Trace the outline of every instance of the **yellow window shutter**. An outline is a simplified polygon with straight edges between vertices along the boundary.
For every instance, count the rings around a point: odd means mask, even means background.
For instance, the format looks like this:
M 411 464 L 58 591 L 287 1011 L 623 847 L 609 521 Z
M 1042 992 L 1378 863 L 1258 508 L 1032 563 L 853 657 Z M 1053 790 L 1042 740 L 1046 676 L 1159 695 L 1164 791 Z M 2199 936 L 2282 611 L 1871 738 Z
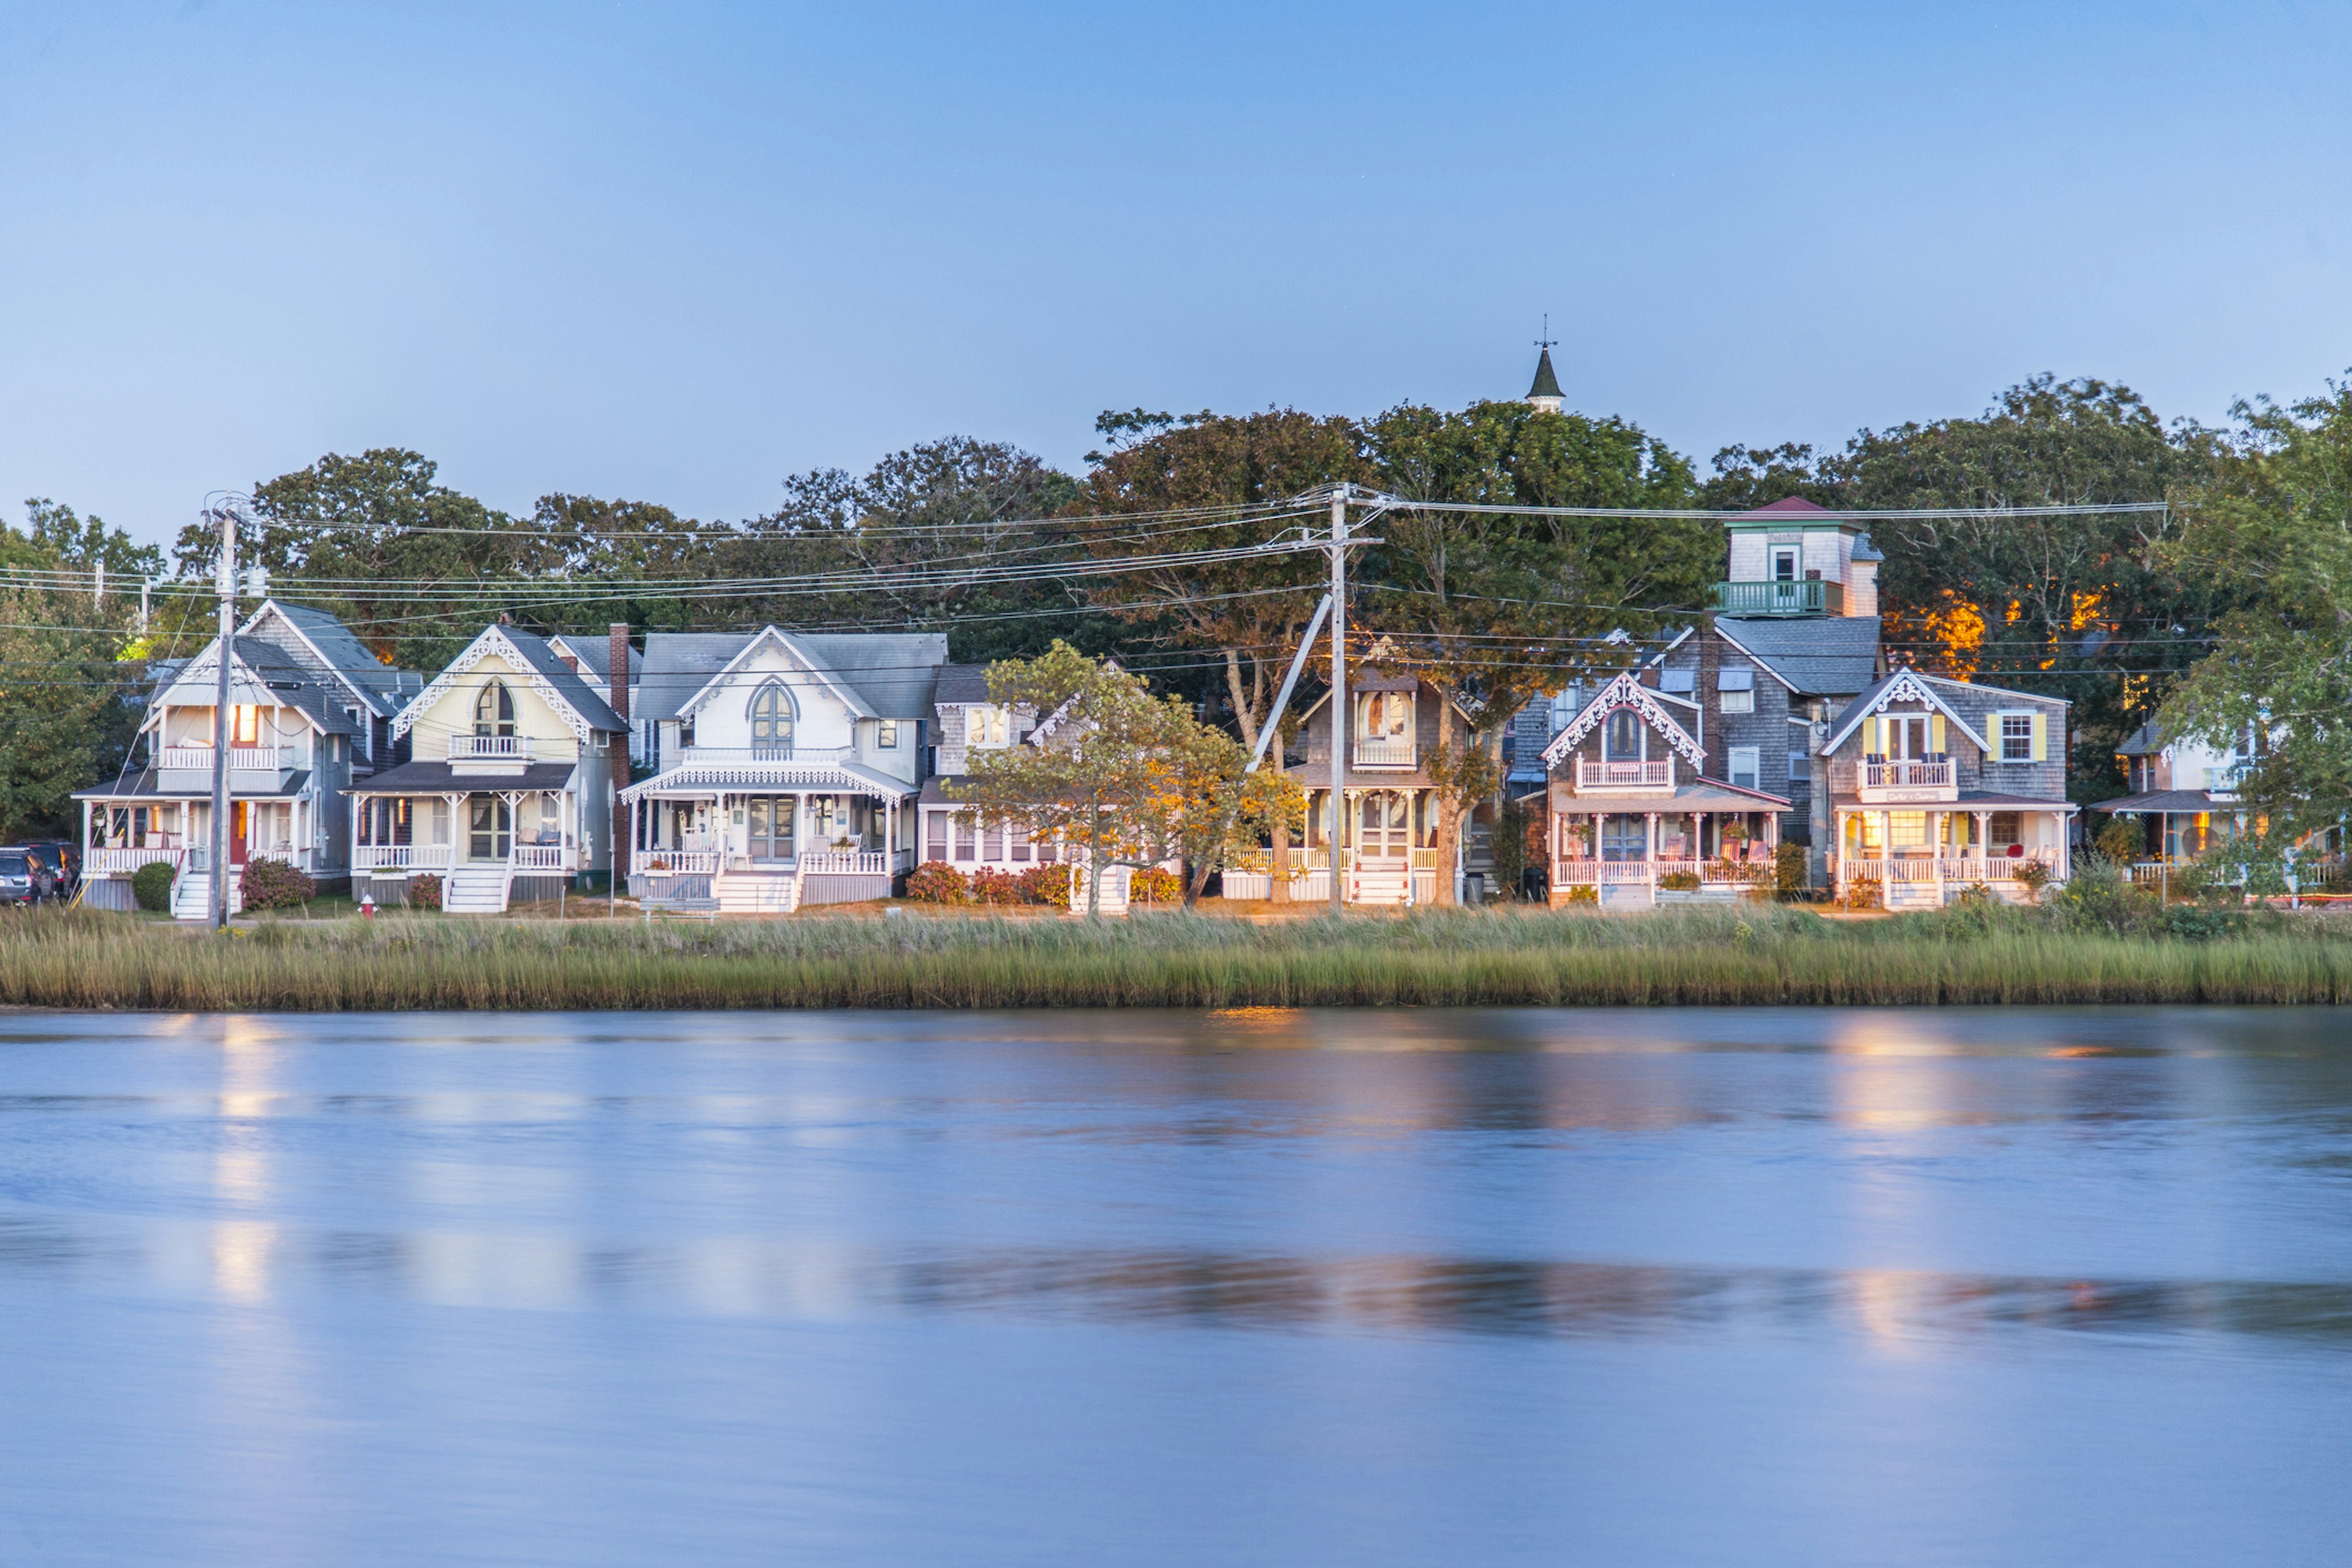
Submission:
M 1865 734 L 1865 750 L 1867 754 L 1883 754 L 1885 751 L 1885 722 L 1883 717 L 1872 716 L 1866 721 Z
M 1988 714 L 1985 721 L 1986 731 L 1983 742 L 1987 761 L 1998 760 L 2001 754 L 2000 718 L 1998 713 Z
M 1931 714 L 1930 722 L 1930 751 L 1940 755 L 1947 751 L 1947 721 L 1941 713 Z
M 2040 763 L 2047 760 L 2047 724 L 2046 714 L 2036 710 L 2032 716 L 2031 757 L 2033 762 Z

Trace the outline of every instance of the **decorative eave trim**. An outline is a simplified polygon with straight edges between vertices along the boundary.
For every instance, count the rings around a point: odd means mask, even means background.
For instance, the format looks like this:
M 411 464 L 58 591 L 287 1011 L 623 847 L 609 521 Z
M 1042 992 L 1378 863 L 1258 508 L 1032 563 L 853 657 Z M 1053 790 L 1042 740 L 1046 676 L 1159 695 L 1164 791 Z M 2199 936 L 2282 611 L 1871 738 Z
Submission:
M 471 672 L 490 651 L 499 650 L 532 689 L 562 718 L 583 746 L 595 746 L 595 729 L 506 635 L 502 627 L 494 625 L 487 629 L 392 720 L 390 733 L 394 739 L 408 731 L 425 713 L 455 689 L 458 677 Z
M 673 718 L 682 721 L 695 714 L 705 702 L 716 695 L 720 687 L 743 673 L 741 667 L 766 640 L 772 638 L 804 672 L 835 695 L 857 718 L 877 717 L 856 693 L 821 668 L 790 637 L 772 624 L 757 632 L 732 658 L 677 709 Z
M 2018 690 L 2014 689 L 1997 688 L 1911 670 L 1925 679 L 1973 691 L 1997 693 L 2003 696 L 2021 698 L 2031 701 L 2054 703 L 2063 706 L 2072 706 L 2072 700 Z
M 170 697 L 199 669 L 207 653 L 218 645 L 217 636 L 199 652 L 149 702 L 135 733 L 144 734 L 158 722 L 165 707 L 211 707 L 216 692 L 215 677 L 208 675 L 199 693 L 202 701 L 173 702 Z M 284 692 L 275 688 L 238 655 L 232 652 L 230 678 L 233 707 L 238 688 L 268 695 L 269 707 L 298 714 L 308 728 L 322 735 L 331 732 L 319 719 L 297 703 L 286 700 Z
M 1703 770 L 1706 753 L 1698 743 L 1657 700 L 1659 694 L 1640 684 L 1632 671 L 1622 671 L 1596 694 L 1568 726 L 1553 738 L 1541 755 L 1547 768 L 1555 766 L 1591 733 L 1612 708 L 1631 706 L 1696 770 Z
M 672 793 L 778 789 L 809 789 L 906 797 L 918 792 L 918 787 L 900 781 L 885 781 L 831 763 L 794 763 L 787 762 L 770 764 L 686 763 L 618 792 L 620 799 L 630 802 Z
M 1858 701 L 1843 713 L 1819 754 L 1829 755 L 1847 740 L 1864 718 L 1885 712 L 1896 700 L 1916 700 L 1926 702 L 1971 736 L 1980 750 L 1984 743 L 1983 733 L 1933 689 L 1928 678 L 1906 668 L 1889 677 L 1875 697 L 1867 706 Z

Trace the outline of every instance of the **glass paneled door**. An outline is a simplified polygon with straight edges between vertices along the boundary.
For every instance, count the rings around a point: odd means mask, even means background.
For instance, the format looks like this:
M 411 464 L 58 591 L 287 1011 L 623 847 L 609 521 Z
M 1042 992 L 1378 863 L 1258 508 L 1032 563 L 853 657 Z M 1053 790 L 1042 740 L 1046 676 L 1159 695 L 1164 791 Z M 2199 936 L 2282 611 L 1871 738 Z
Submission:
M 500 795 L 478 794 L 470 797 L 469 858 L 475 860 L 505 860 L 511 858 L 512 841 L 512 814 L 508 801 Z
M 752 861 L 788 860 L 793 856 L 794 796 L 753 796 L 747 801 L 747 851 Z
M 1411 847 L 1411 813 L 1409 797 L 1401 791 L 1375 791 L 1360 797 L 1358 852 L 1367 858 L 1402 858 L 1407 856 Z

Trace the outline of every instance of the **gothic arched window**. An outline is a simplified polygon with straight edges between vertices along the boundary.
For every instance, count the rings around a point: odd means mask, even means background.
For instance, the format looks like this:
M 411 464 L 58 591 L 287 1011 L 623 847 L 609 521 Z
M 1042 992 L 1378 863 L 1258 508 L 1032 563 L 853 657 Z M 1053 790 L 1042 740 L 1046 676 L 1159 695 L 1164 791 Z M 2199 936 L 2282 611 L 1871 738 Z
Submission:
M 511 691 L 501 682 L 492 680 L 483 687 L 477 699 L 474 713 L 474 733 L 478 736 L 512 737 L 515 733 L 515 710 Z
M 751 700 L 750 714 L 752 743 L 755 747 L 766 749 L 789 749 L 793 742 L 794 714 L 789 693 L 780 683 L 769 682 L 756 691 Z
M 1605 759 L 1611 761 L 1638 761 L 1643 759 L 1643 724 L 1639 714 L 1631 708 L 1622 708 L 1611 712 L 1606 721 L 1604 737 Z

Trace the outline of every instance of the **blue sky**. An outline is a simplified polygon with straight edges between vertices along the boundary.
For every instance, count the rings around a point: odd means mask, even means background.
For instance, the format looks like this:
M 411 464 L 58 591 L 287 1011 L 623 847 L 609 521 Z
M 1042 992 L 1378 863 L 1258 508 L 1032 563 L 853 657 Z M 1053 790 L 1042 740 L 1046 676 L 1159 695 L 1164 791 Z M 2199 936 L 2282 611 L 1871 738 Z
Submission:
M 1104 407 L 1349 412 L 1523 393 L 1545 310 L 1571 407 L 1626 416 L 1702 460 L 1725 442 L 1841 441 L 1859 426 L 1969 412 L 2036 370 L 2126 380 L 2166 412 L 2218 420 L 2236 395 L 2309 394 L 2352 364 L 2352 16 L 2344 5 L 1897 6 L 1309 5 L 833 6 L 152 4 L 0 5 L 0 497 L 52 496 L 162 540 L 215 487 L 245 485 L 334 451 L 403 444 L 437 458 L 445 481 L 512 510 L 551 489 L 661 500 L 706 518 L 768 510 L 782 476 L 953 432 L 1008 439 L 1076 467 Z

